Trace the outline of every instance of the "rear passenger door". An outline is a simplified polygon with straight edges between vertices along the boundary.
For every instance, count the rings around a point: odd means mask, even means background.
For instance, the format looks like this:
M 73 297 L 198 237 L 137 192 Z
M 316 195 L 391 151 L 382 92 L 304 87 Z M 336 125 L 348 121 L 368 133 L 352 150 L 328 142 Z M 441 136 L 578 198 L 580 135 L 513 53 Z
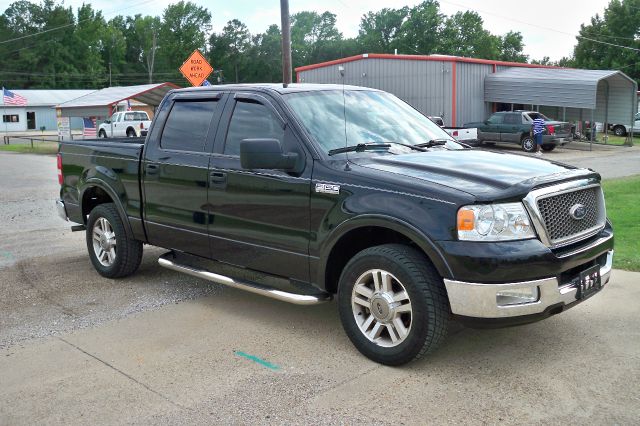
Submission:
M 504 115 L 504 120 L 500 127 L 500 140 L 506 142 L 519 142 L 523 126 L 522 121 L 522 113 L 508 113 Z
M 145 197 L 144 216 L 148 239 L 151 244 L 206 257 L 209 257 L 208 224 L 208 165 L 220 112 L 222 99 L 220 94 L 211 93 L 177 95 L 171 101 L 167 116 L 162 125 L 154 127 L 148 143 L 156 144 L 147 148 L 142 165 L 143 183 Z M 164 119 L 161 115 L 158 125 Z
M 266 96 L 255 94 L 239 93 L 227 102 L 216 140 L 216 146 L 211 159 L 209 201 L 211 211 L 210 230 L 212 258 L 259 271 L 307 282 L 309 278 L 309 209 L 312 160 L 290 125 L 286 124 L 284 116 Z M 240 163 L 240 141 L 252 138 L 271 138 L 280 140 L 284 152 L 296 152 L 305 162 L 304 170 L 296 174 L 279 170 L 253 170 L 243 169 Z

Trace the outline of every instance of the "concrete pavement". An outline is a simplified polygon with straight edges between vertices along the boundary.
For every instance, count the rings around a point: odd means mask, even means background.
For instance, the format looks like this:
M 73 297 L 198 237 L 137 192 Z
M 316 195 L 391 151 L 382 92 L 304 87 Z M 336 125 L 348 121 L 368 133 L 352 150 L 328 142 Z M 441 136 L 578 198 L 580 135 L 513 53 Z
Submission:
M 536 324 L 499 330 L 456 329 L 442 348 L 432 356 L 401 368 L 381 367 L 358 354 L 340 328 L 335 303 L 310 308 L 290 305 L 227 288 L 214 295 L 139 313 L 89 329 L 33 341 L 0 351 L 0 418 L 4 424 L 109 424 L 284 423 L 307 424 L 347 423 L 351 424 L 480 423 L 558 423 L 635 424 L 640 415 L 640 274 L 614 270 L 613 281 L 597 296 L 569 311 Z M 276 365 L 273 370 L 237 354 L 238 350 Z

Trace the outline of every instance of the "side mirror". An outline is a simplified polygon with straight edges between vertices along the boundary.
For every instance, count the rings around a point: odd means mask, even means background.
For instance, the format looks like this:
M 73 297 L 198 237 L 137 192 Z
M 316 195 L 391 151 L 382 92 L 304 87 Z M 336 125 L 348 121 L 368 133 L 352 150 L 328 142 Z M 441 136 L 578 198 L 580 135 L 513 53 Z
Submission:
M 294 171 L 297 163 L 298 157 L 298 153 L 283 153 L 280 141 L 276 139 L 268 139 L 245 139 L 240 142 L 240 156 L 241 166 L 246 169 L 273 169 L 289 171 Z
M 488 119 L 487 121 L 486 119 L 484 122 L 485 125 L 488 125 L 489 123 Z
M 112 122 L 109 120 L 104 120 L 103 123 L 105 124 L 109 124 Z

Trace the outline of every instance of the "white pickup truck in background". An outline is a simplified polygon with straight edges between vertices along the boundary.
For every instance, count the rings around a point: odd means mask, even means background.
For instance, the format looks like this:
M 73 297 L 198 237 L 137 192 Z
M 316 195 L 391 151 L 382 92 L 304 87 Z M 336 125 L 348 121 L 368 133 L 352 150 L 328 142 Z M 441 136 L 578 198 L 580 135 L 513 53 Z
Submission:
M 144 111 L 127 111 L 114 113 L 111 117 L 100 124 L 98 131 L 98 137 L 102 138 L 113 137 L 139 137 L 146 136 L 148 130 L 151 124 L 148 114 Z
M 478 145 L 477 128 L 446 127 L 444 126 L 444 122 L 441 117 L 433 116 L 429 116 L 428 118 L 445 130 L 448 134 L 458 141 L 470 145 Z

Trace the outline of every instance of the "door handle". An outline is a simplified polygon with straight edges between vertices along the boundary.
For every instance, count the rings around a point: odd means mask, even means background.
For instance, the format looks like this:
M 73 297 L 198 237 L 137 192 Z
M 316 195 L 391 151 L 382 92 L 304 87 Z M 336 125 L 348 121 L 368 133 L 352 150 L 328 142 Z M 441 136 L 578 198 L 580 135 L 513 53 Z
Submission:
M 213 186 L 218 186 L 225 185 L 227 181 L 227 173 L 223 172 L 211 172 L 210 175 L 210 184 Z
M 146 170 L 147 175 L 154 175 L 158 173 L 159 169 L 159 165 L 155 164 L 147 164 L 145 168 Z

